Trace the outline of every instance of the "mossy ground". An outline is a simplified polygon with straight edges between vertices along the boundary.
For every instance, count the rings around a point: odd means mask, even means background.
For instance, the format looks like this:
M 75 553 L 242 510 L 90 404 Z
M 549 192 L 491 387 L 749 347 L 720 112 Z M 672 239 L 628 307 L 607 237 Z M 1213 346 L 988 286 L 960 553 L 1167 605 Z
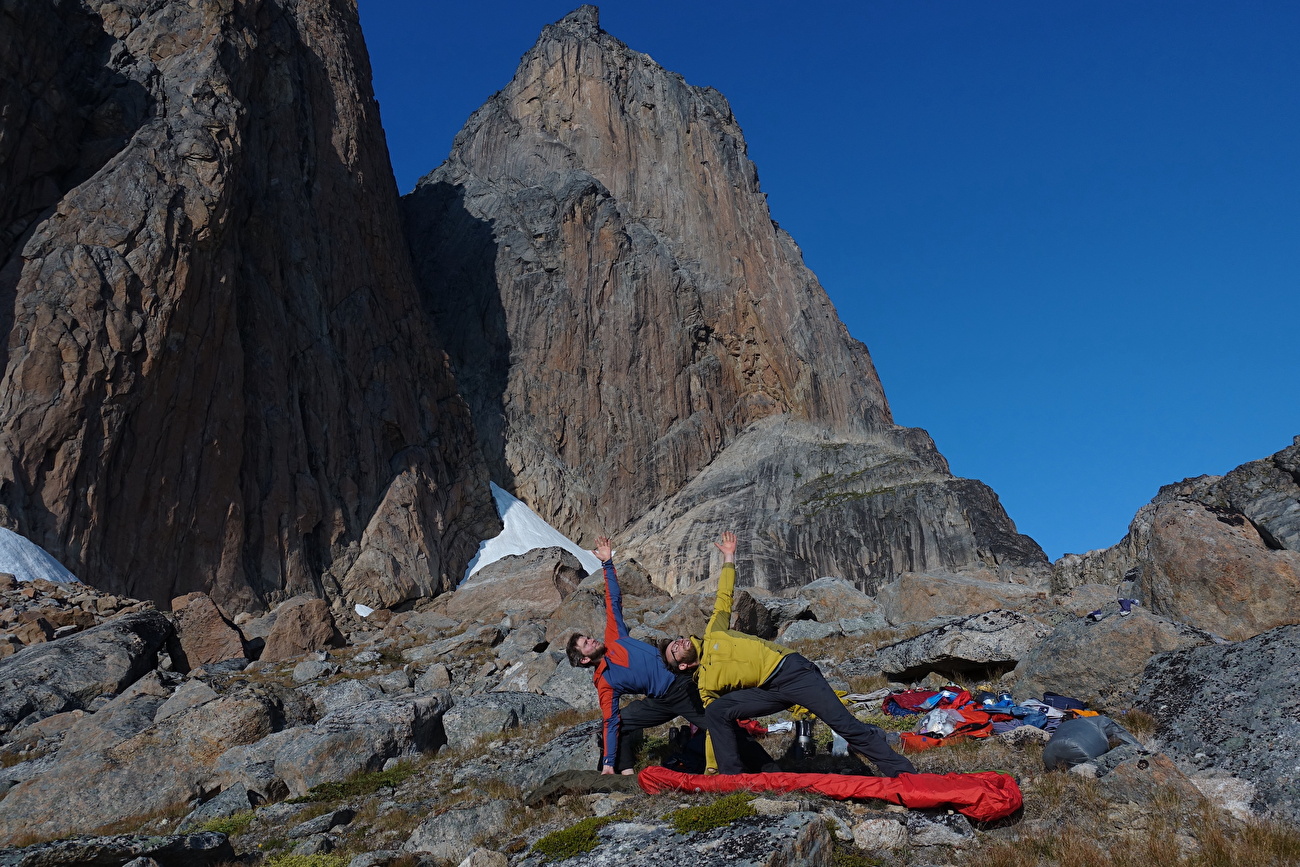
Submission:
M 685 834 L 709 831 L 730 824 L 739 819 L 757 815 L 751 803 L 753 795 L 749 793 L 735 793 L 719 798 L 712 802 L 676 810 L 664 816 L 678 833 Z
M 567 828 L 543 836 L 534 843 L 530 850 L 540 855 L 548 862 L 563 860 L 593 850 L 599 843 L 597 832 L 606 825 L 630 817 L 629 813 L 621 812 L 602 817 L 588 817 Z

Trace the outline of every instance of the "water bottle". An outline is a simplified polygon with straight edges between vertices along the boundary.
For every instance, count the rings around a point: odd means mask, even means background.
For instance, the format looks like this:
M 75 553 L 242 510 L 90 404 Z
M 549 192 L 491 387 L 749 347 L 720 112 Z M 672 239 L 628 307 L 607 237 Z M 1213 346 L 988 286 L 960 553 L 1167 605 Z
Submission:
M 847 756 L 849 752 L 847 741 L 837 732 L 834 732 L 831 748 L 831 754 L 835 756 Z
M 811 719 L 798 720 L 796 724 L 797 736 L 795 754 L 799 757 L 813 757 L 816 752 L 816 746 L 813 737 L 813 726 L 815 721 Z

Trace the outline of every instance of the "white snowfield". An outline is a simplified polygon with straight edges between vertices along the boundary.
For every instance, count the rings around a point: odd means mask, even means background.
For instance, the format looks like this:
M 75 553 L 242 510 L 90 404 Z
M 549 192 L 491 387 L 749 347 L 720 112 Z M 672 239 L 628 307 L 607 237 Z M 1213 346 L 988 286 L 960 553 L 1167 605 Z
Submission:
M 546 522 L 521 501 L 495 484 L 489 483 L 497 509 L 505 527 L 499 535 L 480 544 L 477 555 L 470 561 L 463 581 L 485 566 L 506 556 L 523 554 L 537 548 L 560 547 L 574 554 L 589 574 L 599 573 L 602 564 L 591 552 L 583 549 Z
M 30 581 L 38 578 L 60 583 L 80 583 L 77 578 L 51 555 L 43 549 L 26 538 L 8 529 L 0 528 L 0 572 L 10 573 L 20 581 Z

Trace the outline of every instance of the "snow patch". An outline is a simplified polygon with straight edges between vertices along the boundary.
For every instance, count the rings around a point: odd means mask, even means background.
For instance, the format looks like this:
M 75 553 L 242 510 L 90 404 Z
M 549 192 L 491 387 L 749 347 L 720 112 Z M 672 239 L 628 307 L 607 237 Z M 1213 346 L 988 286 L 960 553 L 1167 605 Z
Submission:
M 80 583 L 77 578 L 51 555 L 43 549 L 26 538 L 7 529 L 0 528 L 0 571 L 12 574 L 20 581 L 30 581 L 37 578 L 59 583 Z
M 463 581 L 485 566 L 506 556 L 520 555 L 537 548 L 560 547 L 574 554 L 589 574 L 599 573 L 602 564 L 591 552 L 583 549 L 541 518 L 524 503 L 495 484 L 490 482 L 491 491 L 498 513 L 504 523 L 504 529 L 499 535 L 480 544 L 477 554 L 470 562 Z

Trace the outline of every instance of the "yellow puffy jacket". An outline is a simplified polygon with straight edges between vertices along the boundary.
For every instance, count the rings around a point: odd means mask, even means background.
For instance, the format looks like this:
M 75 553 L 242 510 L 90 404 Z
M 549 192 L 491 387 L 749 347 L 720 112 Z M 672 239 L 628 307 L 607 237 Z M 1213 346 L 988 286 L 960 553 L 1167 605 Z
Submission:
M 691 637 L 700 662 L 694 673 L 702 702 L 706 707 L 721 695 L 729 691 L 760 686 L 775 672 L 783 658 L 795 651 L 778 644 L 741 632 L 729 629 L 731 619 L 736 572 L 734 563 L 725 563 L 721 572 L 714 610 L 702 638 Z M 716 772 L 716 761 L 710 738 L 706 746 L 706 761 L 708 772 Z

